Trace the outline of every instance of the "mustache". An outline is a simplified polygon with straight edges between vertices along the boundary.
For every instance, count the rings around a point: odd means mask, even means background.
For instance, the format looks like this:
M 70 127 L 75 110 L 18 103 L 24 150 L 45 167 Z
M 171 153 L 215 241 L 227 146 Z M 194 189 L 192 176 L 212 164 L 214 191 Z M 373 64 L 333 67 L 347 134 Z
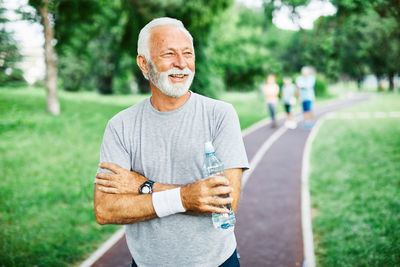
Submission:
M 182 70 L 178 68 L 174 67 L 175 68 L 172 68 L 165 72 L 168 75 L 190 75 L 194 73 L 188 68 L 187 67 Z

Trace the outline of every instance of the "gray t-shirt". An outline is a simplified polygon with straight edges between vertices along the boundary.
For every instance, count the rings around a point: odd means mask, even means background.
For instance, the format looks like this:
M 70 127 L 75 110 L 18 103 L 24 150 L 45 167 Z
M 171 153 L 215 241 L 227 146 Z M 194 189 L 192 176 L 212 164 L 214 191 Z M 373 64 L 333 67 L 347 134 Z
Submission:
M 179 109 L 169 112 L 160 112 L 153 108 L 149 98 L 120 112 L 109 121 L 106 128 L 100 154 L 100 161 L 112 162 L 141 174 L 147 178 L 160 183 L 180 185 L 191 183 L 202 178 L 202 167 L 204 159 L 204 143 L 211 140 L 215 148 L 217 157 L 224 163 L 225 169 L 236 168 L 248 169 L 248 163 L 237 115 L 232 105 L 205 97 L 192 92 L 189 100 Z M 234 251 L 236 247 L 236 239 L 232 230 L 214 229 L 210 216 L 176 214 L 128 225 L 126 229 L 127 243 L 133 258 L 139 266 L 217 266 L 223 263 Z

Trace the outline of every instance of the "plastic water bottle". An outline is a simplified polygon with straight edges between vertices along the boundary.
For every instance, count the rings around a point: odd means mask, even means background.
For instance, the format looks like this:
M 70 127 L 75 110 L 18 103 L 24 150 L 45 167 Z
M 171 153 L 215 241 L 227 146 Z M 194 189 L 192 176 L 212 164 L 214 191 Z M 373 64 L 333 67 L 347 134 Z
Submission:
M 217 158 L 215 154 L 215 150 L 211 142 L 205 142 L 205 159 L 203 167 L 204 177 L 217 176 L 225 176 L 224 167 L 223 163 Z M 236 222 L 235 215 L 230 204 L 227 205 L 223 205 L 223 207 L 229 209 L 229 213 L 227 214 L 216 213 L 212 213 L 212 219 L 214 227 L 222 229 L 227 229 L 234 226 Z M 219 196 L 222 197 L 229 197 L 229 194 Z

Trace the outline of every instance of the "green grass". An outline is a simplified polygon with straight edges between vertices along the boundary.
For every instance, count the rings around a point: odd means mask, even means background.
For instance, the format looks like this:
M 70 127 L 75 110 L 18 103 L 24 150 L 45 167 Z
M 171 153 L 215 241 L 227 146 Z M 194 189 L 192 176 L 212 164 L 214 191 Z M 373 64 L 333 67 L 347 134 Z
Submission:
M 316 254 L 318 266 L 400 266 L 400 118 L 360 119 L 338 119 L 327 119 L 322 126 L 313 144 L 311 158 L 310 191 L 314 213 L 313 226 Z M 400 95 L 386 94 L 378 94 L 372 100 L 343 111 L 349 112 L 400 111 Z
M 248 128 L 250 126 L 254 123 L 265 118 L 269 115 L 264 101 L 262 95 L 261 95 L 254 91 L 255 92 L 247 92 L 243 93 L 235 92 L 226 92 L 221 95 L 221 100 L 231 103 L 237 111 L 242 129 Z
M 59 92 L 62 114 L 56 117 L 48 115 L 45 111 L 45 94 L 43 89 L 22 89 L 0 88 L 0 247 L 0 266 L 67 266 L 82 261 L 116 230 L 118 226 L 101 226 L 96 223 L 93 211 L 93 182 L 98 163 L 99 151 L 106 122 L 119 111 L 141 100 L 147 96 L 103 96 L 93 93 L 73 93 Z M 266 113 L 260 115 L 260 111 L 263 107 L 263 102 L 251 94 L 226 94 L 224 100 L 233 102 L 245 127 L 264 117 Z
M 95 221 L 92 204 L 93 184 L 102 137 L 107 120 L 120 110 L 138 101 L 144 97 L 129 97 L 129 99 L 118 97 L 102 97 L 95 94 L 74 94 L 60 93 L 62 113 L 58 118 L 44 113 L 45 99 L 43 90 L 9 90 L 1 88 L 0 93 L 0 217 L 0 265 L 11 266 L 66 266 L 82 259 L 116 230 L 115 226 L 99 226 Z

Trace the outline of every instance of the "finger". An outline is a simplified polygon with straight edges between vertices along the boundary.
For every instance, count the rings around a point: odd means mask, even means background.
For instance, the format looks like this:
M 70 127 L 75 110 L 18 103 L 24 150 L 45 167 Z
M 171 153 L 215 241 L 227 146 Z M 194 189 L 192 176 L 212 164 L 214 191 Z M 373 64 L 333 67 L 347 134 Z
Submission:
M 229 209 L 220 207 L 212 206 L 208 206 L 207 208 L 210 212 L 215 213 L 225 213 L 225 214 L 229 213 Z
M 115 174 L 106 172 L 100 172 L 96 173 L 96 178 L 108 180 L 112 180 L 114 178 Z
M 218 186 L 214 187 L 209 190 L 210 194 L 210 195 L 215 196 L 229 194 L 233 192 L 233 188 L 229 186 Z
M 119 191 L 115 188 L 110 187 L 98 186 L 98 189 L 103 192 L 113 194 L 119 193 L 117 192 Z
M 104 180 L 98 179 L 96 180 L 96 184 L 104 187 L 115 188 L 117 188 L 116 184 L 114 184 L 116 183 L 108 180 Z
M 207 179 L 208 185 L 212 186 L 221 185 L 227 185 L 225 186 L 229 185 L 229 180 L 224 176 L 213 176 Z
M 210 200 L 210 204 L 215 206 L 219 206 L 231 204 L 233 203 L 233 198 L 229 197 L 225 198 L 221 197 L 216 197 L 218 198 L 212 198 L 214 199 Z
M 100 168 L 104 168 L 112 171 L 115 173 L 119 173 L 123 171 L 124 169 L 125 171 L 125 169 L 118 165 L 114 163 L 108 162 L 101 162 L 99 165 Z

